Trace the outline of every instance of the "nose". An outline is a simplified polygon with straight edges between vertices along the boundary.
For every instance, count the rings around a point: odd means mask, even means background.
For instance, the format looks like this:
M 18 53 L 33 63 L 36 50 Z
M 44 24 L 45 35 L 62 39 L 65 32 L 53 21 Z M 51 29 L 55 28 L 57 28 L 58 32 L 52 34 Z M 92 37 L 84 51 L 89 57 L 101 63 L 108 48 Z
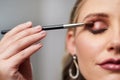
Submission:
M 108 51 L 114 52 L 115 53 L 119 53 L 120 55 L 120 25 L 118 30 L 117 28 L 115 32 L 113 32 L 112 37 L 110 41 L 110 45 L 108 49 Z

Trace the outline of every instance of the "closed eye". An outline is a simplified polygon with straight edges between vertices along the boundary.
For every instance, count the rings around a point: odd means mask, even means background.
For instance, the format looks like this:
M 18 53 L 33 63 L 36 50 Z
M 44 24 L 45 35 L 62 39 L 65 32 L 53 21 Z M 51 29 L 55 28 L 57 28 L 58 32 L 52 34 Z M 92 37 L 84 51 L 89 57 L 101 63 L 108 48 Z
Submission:
M 109 25 L 109 15 L 105 13 L 89 13 L 88 16 L 87 14 L 83 20 L 83 22 L 88 23 L 92 23 L 92 25 L 86 25 L 85 28 L 87 30 L 94 34 L 98 34 L 102 33 L 106 30 L 108 29 Z
M 97 20 L 92 22 L 93 25 L 86 25 L 85 28 L 89 30 L 91 33 L 96 34 L 102 33 L 106 30 L 108 29 L 108 24 L 101 20 Z

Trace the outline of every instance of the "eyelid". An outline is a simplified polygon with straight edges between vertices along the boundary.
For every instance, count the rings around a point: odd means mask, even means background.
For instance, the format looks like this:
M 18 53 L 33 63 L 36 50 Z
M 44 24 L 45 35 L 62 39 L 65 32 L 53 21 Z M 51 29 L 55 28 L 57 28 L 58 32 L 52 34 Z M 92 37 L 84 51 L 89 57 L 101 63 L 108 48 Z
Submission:
M 92 23 L 95 25 L 91 26 L 87 26 L 86 29 L 87 29 L 94 34 L 102 33 L 103 32 L 108 29 L 108 24 L 107 24 L 103 21 L 98 20 Z M 96 27 L 97 25 L 96 24 L 98 24 L 98 27 Z M 97 22 L 98 22 L 99 23 L 97 23 Z M 100 24 L 100 25 L 99 26 L 99 24 Z M 102 27 L 102 25 L 103 25 L 103 26 Z
M 104 29 L 108 28 L 108 26 L 105 22 L 101 21 L 95 21 L 94 24 L 93 29 Z
M 83 20 L 85 21 L 82 22 L 89 23 L 97 21 L 102 21 L 108 24 L 109 24 L 109 22 L 108 18 L 104 17 L 96 16 L 91 16 L 93 17 L 89 17 Z

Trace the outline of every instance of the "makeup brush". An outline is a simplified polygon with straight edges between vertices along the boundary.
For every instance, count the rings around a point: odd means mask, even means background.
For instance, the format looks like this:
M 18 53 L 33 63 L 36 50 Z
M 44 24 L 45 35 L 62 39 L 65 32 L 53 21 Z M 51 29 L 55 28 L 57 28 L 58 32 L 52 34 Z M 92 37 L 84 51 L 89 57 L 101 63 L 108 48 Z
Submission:
M 72 24 L 66 24 L 54 25 L 42 26 L 43 27 L 42 30 L 53 30 L 60 29 L 73 28 L 82 26 L 87 25 L 91 25 L 91 23 L 74 23 Z M 12 29 L 7 29 L 9 30 L 3 30 L 2 29 L 1 34 L 4 34 L 11 30 Z

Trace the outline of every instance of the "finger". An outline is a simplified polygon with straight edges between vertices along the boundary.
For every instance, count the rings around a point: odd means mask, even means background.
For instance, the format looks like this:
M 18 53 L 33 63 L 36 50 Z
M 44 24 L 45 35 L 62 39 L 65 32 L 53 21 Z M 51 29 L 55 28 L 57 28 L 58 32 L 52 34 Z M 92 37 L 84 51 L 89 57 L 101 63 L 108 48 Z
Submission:
M 40 26 L 38 26 L 24 30 L 17 34 L 13 37 L 11 38 L 15 40 L 13 42 L 20 39 L 24 38 L 24 37 L 32 35 L 41 31 L 42 29 L 42 27 Z
M 15 55 L 10 58 L 9 59 L 10 63 L 14 64 L 12 65 L 16 67 L 17 67 L 23 62 L 27 59 L 33 54 L 41 48 L 43 46 L 39 43 L 37 44 L 35 44 L 29 47 Z
M 33 44 L 44 38 L 46 36 L 46 32 L 44 31 L 40 31 L 42 32 L 29 36 L 28 36 L 20 40 L 16 41 L 13 45 L 9 46 L 7 50 L 2 54 L 1 53 L 2 58 L 6 59 L 10 57 L 23 50 Z
M 32 35 L 41 31 L 42 29 L 42 27 L 41 26 L 37 26 L 35 27 L 26 29 L 18 33 L 10 38 L 9 40 L 2 42 L 1 46 L 2 44 L 2 46 L 0 50 L 0 53 L 2 53 L 6 47 L 7 49 L 9 45 L 11 45 L 16 41 L 27 36 Z
M 11 37 L 21 31 L 27 28 L 33 27 L 32 26 L 32 22 L 29 21 L 29 22 L 24 23 L 17 26 L 5 34 L 2 40 L 1 41 L 8 39 L 10 37 Z
M 22 64 L 20 64 L 19 68 L 19 72 L 28 80 L 32 80 L 32 70 L 30 60 L 30 58 L 26 59 Z

